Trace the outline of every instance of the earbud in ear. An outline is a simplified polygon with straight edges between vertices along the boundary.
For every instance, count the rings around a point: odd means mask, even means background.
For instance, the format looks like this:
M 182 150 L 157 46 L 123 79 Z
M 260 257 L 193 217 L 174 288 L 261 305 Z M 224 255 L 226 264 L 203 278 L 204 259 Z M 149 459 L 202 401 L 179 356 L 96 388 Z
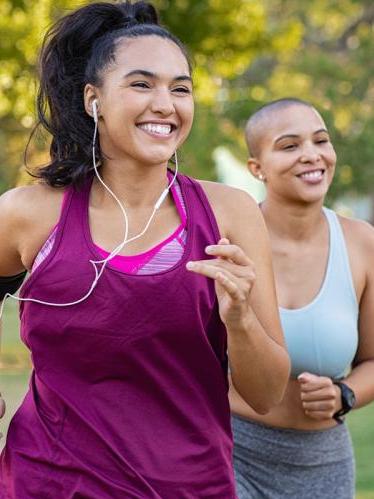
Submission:
M 98 100 L 96 99 L 94 99 L 92 103 L 92 108 L 93 118 L 96 125 L 98 122 Z

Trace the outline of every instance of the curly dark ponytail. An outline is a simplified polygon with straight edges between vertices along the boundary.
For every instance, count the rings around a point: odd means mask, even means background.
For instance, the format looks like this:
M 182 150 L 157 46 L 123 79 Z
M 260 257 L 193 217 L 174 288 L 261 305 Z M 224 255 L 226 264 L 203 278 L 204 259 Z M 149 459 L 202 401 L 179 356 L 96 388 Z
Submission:
M 37 98 L 38 125 L 43 126 L 52 136 L 50 151 L 51 160 L 49 164 L 40 169 L 34 175 L 54 187 L 59 187 L 79 184 L 92 172 L 92 139 L 94 128 L 93 119 L 85 112 L 83 94 L 85 85 L 89 82 L 99 87 L 102 70 L 114 59 L 116 43 L 120 38 L 133 38 L 154 35 L 171 40 L 179 46 L 190 65 L 188 55 L 182 43 L 168 31 L 159 25 L 156 9 L 149 3 L 142 1 L 132 3 L 128 0 L 122 3 L 97 2 L 83 7 L 62 18 L 47 32 L 42 47 L 40 59 L 40 86 Z M 98 162 L 102 160 L 99 144 L 96 149 Z

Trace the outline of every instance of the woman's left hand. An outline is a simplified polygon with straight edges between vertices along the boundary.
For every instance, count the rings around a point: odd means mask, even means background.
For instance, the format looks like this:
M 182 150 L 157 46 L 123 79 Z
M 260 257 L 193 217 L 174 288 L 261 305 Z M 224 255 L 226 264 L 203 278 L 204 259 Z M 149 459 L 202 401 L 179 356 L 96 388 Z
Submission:
M 300 393 L 303 409 L 306 415 L 311 418 L 317 420 L 322 420 L 331 419 L 335 413 L 341 409 L 341 392 L 339 387 L 328 377 L 320 376 L 305 372 L 298 376 L 298 380 L 300 387 Z
M 252 312 L 249 299 L 250 295 L 255 279 L 255 274 L 254 265 L 241 248 L 236 245 L 232 245 L 228 239 L 223 238 L 215 245 L 208 246 L 205 251 L 209 255 L 215 256 L 217 258 L 190 262 L 187 263 L 187 269 L 215 280 L 216 293 L 218 298 L 220 317 L 228 329 L 234 330 L 246 328 L 246 324 L 250 319 Z

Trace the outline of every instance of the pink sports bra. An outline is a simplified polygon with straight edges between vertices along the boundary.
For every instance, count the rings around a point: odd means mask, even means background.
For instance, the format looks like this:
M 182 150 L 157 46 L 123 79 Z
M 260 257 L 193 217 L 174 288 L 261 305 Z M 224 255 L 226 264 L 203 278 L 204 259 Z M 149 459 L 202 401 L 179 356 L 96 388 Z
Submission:
M 146 252 L 131 256 L 116 255 L 110 262 L 111 266 L 123 272 L 133 274 L 155 274 L 173 267 L 181 258 L 185 247 L 187 234 L 186 225 L 187 220 L 186 213 L 186 209 L 180 187 L 176 179 L 170 190 L 182 223 L 178 227 L 169 237 Z M 48 255 L 52 249 L 55 240 L 58 224 L 57 224 L 46 241 L 36 257 L 32 268 L 32 272 L 37 268 Z M 97 246 L 97 250 L 104 259 L 109 255 L 109 252 Z

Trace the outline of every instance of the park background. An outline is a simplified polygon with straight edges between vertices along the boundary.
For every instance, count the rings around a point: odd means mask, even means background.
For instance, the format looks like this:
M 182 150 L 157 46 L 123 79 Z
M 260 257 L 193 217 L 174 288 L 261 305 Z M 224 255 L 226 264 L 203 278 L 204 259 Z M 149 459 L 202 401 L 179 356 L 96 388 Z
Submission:
M 193 56 L 196 105 L 195 123 L 190 138 L 181 152 L 182 171 L 199 178 L 215 179 L 245 188 L 258 199 L 262 196 L 262 186 L 245 172 L 246 151 L 242 130 L 249 115 L 267 101 L 286 96 L 293 96 L 308 100 L 320 110 L 328 126 L 338 157 L 336 176 L 327 203 L 342 212 L 374 222 L 374 0 L 153 0 L 164 23 L 185 42 Z M 37 57 L 43 34 L 50 24 L 64 13 L 83 4 L 75 0 L 0 0 L 0 191 L 31 181 L 26 171 L 46 162 L 48 155 L 48 136 L 39 131 L 30 143 L 26 159 L 23 154 L 29 136 L 35 124 L 35 96 L 37 85 Z M 26 388 L 30 362 L 28 353 L 18 338 L 17 305 L 7 302 L 3 325 L 2 352 L 0 364 L 0 387 L 8 404 L 7 416 L 0 425 L 4 434 L 10 418 Z M 374 404 L 349 415 L 357 461 L 357 499 L 374 499 Z

